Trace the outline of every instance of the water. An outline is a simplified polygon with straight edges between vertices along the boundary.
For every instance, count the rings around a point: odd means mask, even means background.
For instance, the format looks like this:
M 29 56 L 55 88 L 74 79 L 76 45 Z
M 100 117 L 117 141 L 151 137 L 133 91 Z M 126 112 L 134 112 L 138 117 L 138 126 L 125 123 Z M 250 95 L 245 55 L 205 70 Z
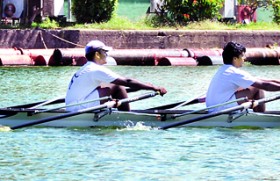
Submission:
M 0 180 L 57 180 L 61 181 L 99 180 L 153 180 L 158 181 L 179 180 L 280 180 L 280 161 L 279 146 L 280 129 L 237 129 L 215 128 L 204 129 L 198 128 L 176 128 L 165 131 L 151 130 L 141 126 L 132 128 L 117 129 L 109 128 L 82 129 L 48 128 L 27 128 L 9 132 L 0 132 L 0 148 L 1 152 L 0 161 Z M 1 97 L 0 106 L 2 107 L 45 100 L 64 95 L 71 75 L 80 67 L 0 67 L 0 85 Z M 204 93 L 212 76 L 218 67 L 143 67 L 119 66 L 110 68 L 121 74 L 166 87 L 169 92 L 163 97 L 156 97 L 132 103 L 132 108 L 146 108 L 154 106 L 188 99 Z M 243 68 L 254 74 L 261 77 L 280 79 L 280 71 L 278 66 L 247 66 Z M 279 109 L 279 100 L 268 104 L 269 109 Z M 132 96 L 141 94 L 141 91 L 129 94 Z M 265 93 L 269 96 L 275 93 Z

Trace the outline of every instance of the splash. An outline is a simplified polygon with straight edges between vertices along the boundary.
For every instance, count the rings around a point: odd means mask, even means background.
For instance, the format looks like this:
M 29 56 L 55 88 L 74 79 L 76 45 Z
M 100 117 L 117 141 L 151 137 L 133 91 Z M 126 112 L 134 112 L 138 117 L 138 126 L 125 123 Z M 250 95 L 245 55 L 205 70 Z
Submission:
M 117 129 L 119 131 L 133 131 L 137 130 L 138 132 L 139 130 L 146 131 L 154 129 L 150 126 L 148 126 L 144 125 L 144 122 L 138 122 L 134 125 L 132 124 L 128 124 L 125 128 Z
M 9 127 L 8 126 L 4 126 L 0 125 L 0 132 L 8 132 L 13 130 Z

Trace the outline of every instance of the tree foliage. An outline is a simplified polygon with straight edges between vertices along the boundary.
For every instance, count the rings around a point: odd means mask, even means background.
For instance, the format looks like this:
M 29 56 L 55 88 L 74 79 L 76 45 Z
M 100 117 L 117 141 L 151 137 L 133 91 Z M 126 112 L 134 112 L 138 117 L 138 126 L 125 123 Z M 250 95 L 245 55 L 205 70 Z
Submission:
M 183 25 L 190 23 L 188 22 L 198 21 L 202 21 L 208 19 L 217 19 L 221 17 L 221 15 L 219 11 L 222 7 L 223 5 L 223 0 L 162 0 L 162 5 L 158 14 L 160 14 L 161 18 L 165 20 L 165 22 L 170 22 L 177 23 Z
M 74 0 L 72 4 L 72 11 L 76 19 L 77 23 L 98 23 L 105 22 L 109 21 L 112 17 L 116 6 L 118 1 L 119 0 Z
M 280 0 L 272 0 L 271 3 L 273 10 L 273 21 L 278 24 L 280 24 Z

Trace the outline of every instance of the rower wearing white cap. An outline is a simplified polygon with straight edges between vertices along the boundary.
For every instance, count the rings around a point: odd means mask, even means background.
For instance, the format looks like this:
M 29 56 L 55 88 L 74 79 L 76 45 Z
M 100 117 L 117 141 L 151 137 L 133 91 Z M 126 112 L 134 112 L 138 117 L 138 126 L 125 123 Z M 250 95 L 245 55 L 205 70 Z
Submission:
M 105 102 L 101 101 L 97 101 L 84 104 L 79 104 L 80 103 L 85 102 L 107 96 L 110 96 L 114 99 L 122 99 L 128 97 L 125 87 L 127 87 L 138 90 L 150 90 L 159 91 L 162 96 L 167 93 L 166 89 L 162 87 L 155 86 L 151 84 L 143 83 L 134 79 L 124 77 L 115 73 L 103 65 L 107 63 L 106 60 L 108 51 L 112 50 L 112 47 L 108 47 L 102 42 L 98 40 L 92 40 L 86 45 L 85 50 L 85 55 L 87 59 L 87 63 L 78 70 L 73 76 L 69 84 L 65 100 L 66 105 L 78 104 L 80 105 L 76 106 L 71 106 L 66 109 L 69 111 L 75 111 L 86 108 L 99 105 Z M 124 104 L 120 106 L 117 109 L 126 111 L 130 110 L 129 104 Z

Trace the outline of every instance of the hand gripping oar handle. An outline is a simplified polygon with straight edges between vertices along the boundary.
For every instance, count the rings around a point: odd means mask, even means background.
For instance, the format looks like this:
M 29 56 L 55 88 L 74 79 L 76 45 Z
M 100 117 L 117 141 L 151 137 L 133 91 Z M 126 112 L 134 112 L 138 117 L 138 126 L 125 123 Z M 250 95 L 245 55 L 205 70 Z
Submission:
M 66 113 L 61 115 L 49 117 L 41 119 L 31 122 L 23 124 L 16 126 L 10 128 L 13 129 L 13 130 L 25 127 L 31 126 L 48 122 L 55 120 L 57 120 L 73 116 L 89 112 L 96 110 L 101 110 L 101 109 L 117 107 L 124 103 L 134 102 L 135 101 L 144 99 L 156 96 L 157 95 L 159 95 L 159 92 L 154 92 L 152 93 L 148 93 L 137 97 L 118 100 L 109 101 L 101 105 L 96 106 L 88 108 L 83 109 L 78 111 Z
M 253 108 L 261 104 L 273 101 L 279 99 L 280 99 L 280 95 L 276 95 L 270 97 L 257 100 L 254 100 L 246 102 L 240 105 L 217 112 L 215 112 L 201 116 L 192 118 L 187 120 L 175 123 L 170 124 L 165 126 L 159 127 L 159 129 L 165 130 L 169 128 L 175 127 L 183 125 L 188 124 L 202 120 L 209 118 L 215 117 L 220 115 L 225 114 L 236 111 L 251 108 Z

